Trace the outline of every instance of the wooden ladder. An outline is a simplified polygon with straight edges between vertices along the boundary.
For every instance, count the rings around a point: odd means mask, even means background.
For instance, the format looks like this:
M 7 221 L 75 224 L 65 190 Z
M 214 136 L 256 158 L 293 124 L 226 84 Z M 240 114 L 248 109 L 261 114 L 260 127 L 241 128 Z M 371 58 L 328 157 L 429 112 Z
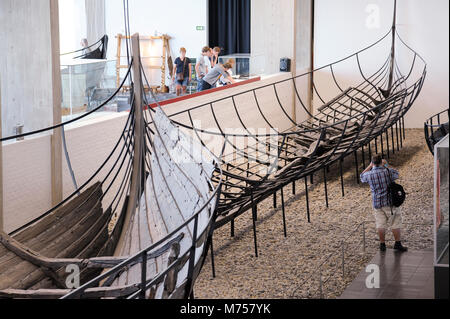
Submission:
M 141 57 L 144 58 L 161 59 L 161 65 L 157 66 L 146 66 L 146 68 L 151 69 L 156 69 L 161 70 L 161 83 L 160 90 L 166 87 L 166 62 L 169 56 L 170 58 L 170 50 L 169 41 L 171 37 L 167 35 L 160 36 L 141 36 L 139 41 L 146 40 L 162 40 L 162 56 L 153 56 Z M 122 56 L 122 41 L 126 39 L 130 39 L 130 37 L 119 34 L 116 37 L 118 42 L 117 46 L 116 63 L 116 85 L 117 89 L 121 84 L 121 80 L 120 75 L 121 69 L 128 69 L 129 66 L 121 64 L 121 59 L 126 56 Z M 131 88 L 128 86 L 124 86 L 124 90 L 128 90 Z M 148 86 L 144 86 L 145 91 L 150 89 Z M 169 67 L 170 70 L 170 64 Z

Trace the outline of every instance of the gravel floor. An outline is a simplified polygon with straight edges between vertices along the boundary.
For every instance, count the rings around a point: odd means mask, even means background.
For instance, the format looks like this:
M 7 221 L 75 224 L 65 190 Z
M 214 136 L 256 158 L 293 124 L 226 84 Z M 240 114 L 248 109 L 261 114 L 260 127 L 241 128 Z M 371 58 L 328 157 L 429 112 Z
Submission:
M 217 230 L 214 235 L 215 264 L 217 277 L 212 279 L 210 257 L 208 257 L 202 272 L 195 285 L 196 298 L 202 299 L 229 298 L 283 299 L 288 298 L 320 298 L 319 287 L 319 269 L 322 269 L 324 298 L 335 298 L 339 296 L 375 254 L 378 244 L 372 216 L 370 190 L 367 185 L 357 185 L 355 177 L 354 159 L 351 155 L 345 162 L 345 198 L 342 197 L 338 165 L 333 165 L 328 176 L 329 209 L 325 207 L 324 185 L 322 175 L 315 177 L 315 184 L 309 186 L 311 217 L 311 223 L 307 223 L 304 181 L 298 181 L 296 185 L 297 195 L 293 196 L 291 186 L 285 188 L 286 216 L 288 237 L 284 239 L 280 199 L 278 195 L 278 209 L 273 209 L 273 199 L 269 198 L 258 206 L 257 234 L 258 238 L 259 257 L 255 259 L 251 214 L 246 213 L 237 219 L 235 225 L 235 238 L 230 238 L 230 225 Z M 433 159 L 426 146 L 422 130 L 418 129 L 406 130 L 406 139 L 403 144 L 403 148 L 388 160 L 391 165 L 400 171 L 400 182 L 408 193 L 407 201 L 403 207 L 404 233 L 404 243 L 411 249 L 415 250 L 432 248 L 433 194 Z M 367 221 L 366 228 L 367 253 L 362 254 L 362 245 L 363 231 L 362 226 L 358 227 L 363 221 Z M 342 266 L 342 243 L 345 239 L 345 260 L 344 277 Z M 392 236 L 388 237 L 388 247 L 393 245 Z M 324 261 L 329 255 L 333 256 L 329 260 Z M 363 168 L 361 163 L 360 173 Z

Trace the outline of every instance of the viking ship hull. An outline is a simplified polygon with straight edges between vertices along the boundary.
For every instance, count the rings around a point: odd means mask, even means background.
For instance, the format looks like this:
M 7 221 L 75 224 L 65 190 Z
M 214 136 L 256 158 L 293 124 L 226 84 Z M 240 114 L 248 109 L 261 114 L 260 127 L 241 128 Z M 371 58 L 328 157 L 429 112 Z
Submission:
M 12 236 L 0 234 L 0 297 L 47 298 L 189 298 L 210 246 L 213 230 L 235 220 L 240 215 L 251 210 L 256 239 L 256 205 L 290 183 L 308 177 L 337 163 L 367 146 L 381 138 L 381 149 L 385 138 L 387 149 L 397 133 L 397 144 L 404 136 L 404 117 L 420 93 L 426 76 L 426 62 L 409 48 L 397 34 L 394 21 L 393 29 L 375 44 L 335 63 L 302 75 L 240 93 L 177 113 L 170 118 L 159 108 L 144 113 L 142 105 L 151 105 L 145 100 L 138 34 L 132 37 L 133 61 L 128 72 L 133 68 L 133 83 L 132 110 L 116 148 L 123 141 L 122 151 L 113 167 L 118 170 L 116 174 L 108 173 L 108 177 L 115 176 L 105 192 L 109 191 L 121 170 L 125 167 L 124 177 L 112 202 L 104 212 L 102 206 L 104 181 L 93 186 L 64 206 L 51 212 Z M 389 37 L 393 38 L 391 51 L 385 63 L 371 75 L 364 74 L 359 56 Z M 246 117 L 241 113 L 238 96 L 246 96 L 246 107 L 253 100 L 253 108 L 247 117 L 260 116 L 262 126 L 271 128 L 275 133 L 254 135 L 246 124 Z M 354 61 L 363 80 L 345 86 L 339 80 L 336 71 L 338 63 Z M 285 105 L 279 93 L 280 86 L 291 84 L 296 106 L 300 105 L 307 119 L 298 122 L 288 111 L 292 105 Z M 75 264 L 82 268 L 82 286 L 73 290 L 66 290 L 62 281 L 64 266 Z M 413 56 L 410 68 L 403 74 L 395 58 L 395 37 Z M 317 72 L 326 72 L 338 93 L 332 98 L 324 98 L 319 85 L 313 80 Z M 271 114 L 280 114 L 289 125 L 287 130 L 276 130 L 277 125 L 261 107 L 260 91 L 266 92 L 266 100 L 271 102 Z M 313 93 L 312 101 L 321 104 L 313 114 L 307 107 L 297 84 L 305 79 L 310 82 Z M 213 120 L 216 125 L 213 130 L 203 130 L 194 126 L 193 110 Z M 227 134 L 222 123 L 232 117 L 244 134 Z M 208 140 L 220 138 L 222 147 L 219 155 L 208 147 Z M 111 232 L 107 231 L 113 216 L 117 214 L 118 218 Z M 273 94 L 267 99 L 267 90 Z
M 255 208 L 258 203 L 275 194 L 289 184 L 329 169 L 333 164 L 341 162 L 348 156 L 355 156 L 355 161 L 358 165 L 358 153 L 366 157 L 364 150 L 388 154 L 395 143 L 400 144 L 405 134 L 404 117 L 413 105 L 421 91 L 426 77 L 426 63 L 420 56 L 405 44 L 394 28 L 374 44 L 346 58 L 318 69 L 287 79 L 257 87 L 175 113 L 175 123 L 200 139 L 204 145 L 211 146 L 211 152 L 215 145 L 208 144 L 212 139 L 216 145 L 220 142 L 228 151 L 222 158 L 221 166 L 224 174 L 223 190 L 218 204 L 218 217 L 215 227 L 219 228 L 235 220 L 238 216 Z M 391 35 L 399 44 L 393 43 L 387 58 L 376 71 L 368 75 L 361 64 L 361 56 L 376 51 L 383 45 L 390 49 L 391 41 L 386 41 Z M 348 79 L 340 80 L 338 70 L 341 63 L 354 64 L 361 80 L 348 84 Z M 410 55 L 411 63 L 407 69 L 401 70 L 394 54 L 394 48 L 401 48 Z M 206 130 L 194 126 L 195 114 L 201 114 L 202 118 L 210 119 L 211 129 Z M 306 101 L 300 86 L 310 81 L 313 91 L 313 101 Z M 287 87 L 291 88 L 295 100 L 287 103 L 280 90 Z M 262 119 L 257 127 L 270 128 L 263 134 L 258 134 L 249 129 L 256 126 L 253 117 Z M 226 133 L 231 121 L 240 134 Z M 304 114 L 303 120 L 295 118 L 291 112 L 294 105 L 298 114 Z M 277 130 L 278 123 L 287 123 L 288 130 Z M 325 79 L 322 91 L 320 81 L 310 80 L 315 78 Z M 330 91 L 336 92 L 333 98 L 324 98 Z M 306 106 L 313 102 L 314 112 Z M 271 108 L 262 106 L 271 100 Z
M 192 247 L 192 242 L 196 241 L 194 265 L 196 269 L 190 278 L 194 281 L 198 274 L 211 228 L 211 223 L 216 207 L 216 197 L 212 196 L 214 188 L 212 177 L 216 168 L 214 162 L 204 158 L 204 151 L 199 143 L 183 133 L 168 119 L 161 109 L 156 109 L 154 116 L 154 129 L 156 133 L 153 138 L 153 151 L 149 159 L 149 169 L 143 193 L 136 211 L 126 232 L 125 242 L 118 256 L 132 256 L 138 253 L 143 249 L 165 238 L 167 242 L 175 238 L 179 238 L 171 248 L 156 258 L 152 258 L 147 261 L 146 275 L 150 280 L 166 269 L 174 262 L 174 258 L 185 255 Z M 153 285 L 146 293 L 148 298 L 178 298 L 185 295 L 184 289 L 188 278 L 189 265 L 187 257 L 177 268 L 172 277 Z M 142 265 L 137 264 L 122 272 L 113 282 L 112 286 L 128 286 L 141 283 Z M 199 212 L 197 226 L 192 222 L 177 232 L 177 228 L 191 218 L 195 212 Z M 194 239 L 194 233 L 203 234 L 201 238 Z
M 103 212 L 101 199 L 102 193 L 101 184 L 96 183 L 71 202 L 60 208 L 12 236 L 2 233 L 0 235 L 0 291 L 0 297 L 7 297 L 11 295 L 7 291 L 12 289 L 21 290 L 58 289 L 66 289 L 65 276 L 65 268 L 57 264 L 52 264 L 52 260 L 77 259 L 87 259 L 108 253 L 108 224 L 110 216 L 109 212 Z M 83 279 L 91 278 L 99 272 L 86 271 L 81 274 Z

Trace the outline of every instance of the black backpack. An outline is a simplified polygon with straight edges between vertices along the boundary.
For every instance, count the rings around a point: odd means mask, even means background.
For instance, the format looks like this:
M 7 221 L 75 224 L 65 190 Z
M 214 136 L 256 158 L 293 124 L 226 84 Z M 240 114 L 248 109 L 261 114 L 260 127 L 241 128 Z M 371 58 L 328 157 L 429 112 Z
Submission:
M 400 207 L 405 201 L 406 197 L 406 193 L 403 187 L 395 182 L 392 178 L 389 169 L 387 169 L 389 173 L 391 181 L 391 182 L 388 186 L 388 192 L 392 206 L 396 207 Z

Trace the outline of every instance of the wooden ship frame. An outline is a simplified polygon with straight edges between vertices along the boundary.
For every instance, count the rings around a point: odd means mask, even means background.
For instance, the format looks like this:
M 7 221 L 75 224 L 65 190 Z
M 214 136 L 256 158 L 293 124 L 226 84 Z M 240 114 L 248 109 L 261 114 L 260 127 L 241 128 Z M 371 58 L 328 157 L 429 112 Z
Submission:
M 258 204 L 273 195 L 273 207 L 277 208 L 277 195 L 281 196 L 284 235 L 287 236 L 285 213 L 284 188 L 291 183 L 294 195 L 297 181 L 304 179 L 307 221 L 311 223 L 308 189 L 308 179 L 313 183 L 314 175 L 321 174 L 324 182 L 326 207 L 329 206 L 327 182 L 327 175 L 334 164 L 339 171 L 342 193 L 345 197 L 343 171 L 343 162 L 348 157 L 354 157 L 356 183 L 360 183 L 360 164 L 368 165 L 373 154 L 380 154 L 387 159 L 402 148 L 406 134 L 404 117 L 413 105 L 420 93 L 426 78 L 427 64 L 421 56 L 406 44 L 399 34 L 396 26 L 397 4 L 395 0 L 393 27 L 380 39 L 371 45 L 345 58 L 309 72 L 203 104 L 171 115 L 175 123 L 200 139 L 205 146 L 212 137 L 226 150 L 222 156 L 223 186 L 218 206 L 216 229 L 230 224 L 231 237 L 235 232 L 235 219 L 248 211 L 252 217 L 255 255 L 258 256 L 256 221 L 258 217 Z M 369 54 L 386 42 L 390 47 L 390 52 L 380 67 L 370 75 L 364 73 L 361 61 L 363 54 Z M 299 122 L 290 114 L 290 103 L 284 103 L 279 90 L 284 85 L 291 85 L 295 93 L 295 101 L 307 116 L 307 120 Z M 341 63 L 351 62 L 356 66 L 361 81 L 345 87 L 340 82 L 336 71 Z M 262 94 L 266 100 L 274 101 L 272 105 L 290 124 L 290 128 L 282 131 L 276 129 L 276 124 L 263 109 Z M 270 129 L 271 134 L 257 134 L 245 123 L 249 120 L 241 110 L 248 110 L 248 100 L 253 100 L 251 117 L 259 117 L 264 126 Z M 313 98 L 321 104 L 314 115 L 308 108 L 306 100 L 302 98 L 298 83 L 310 80 Z M 320 89 L 319 82 L 314 80 L 320 72 L 322 78 L 325 71 L 339 94 L 327 99 Z M 412 60 L 404 74 L 401 70 L 396 53 L 401 49 L 410 54 Z M 220 122 L 233 116 L 242 134 L 228 133 Z M 207 130 L 196 127 L 194 120 L 199 113 L 204 117 L 209 117 L 213 127 Z M 212 264 L 214 274 L 214 258 Z
M 111 98 L 84 117 L 100 109 L 121 90 L 126 81 L 130 80 L 132 108 L 121 136 L 111 153 L 91 178 L 64 201 L 38 218 L 10 234 L 0 233 L 0 298 L 193 298 L 193 287 L 210 248 L 213 268 L 213 230 L 230 223 L 233 234 L 235 219 L 248 211 L 252 214 L 256 257 L 258 253 L 256 233 L 257 205 L 273 195 L 275 205 L 277 193 L 281 193 L 285 236 L 284 187 L 299 180 L 305 179 L 306 200 L 308 204 L 307 179 L 323 171 L 326 198 L 328 202 L 326 177 L 332 164 L 339 164 L 343 191 L 342 164 L 345 157 L 354 156 L 358 178 L 358 150 L 363 161 L 374 152 L 386 155 L 400 150 L 405 134 L 404 117 L 418 97 L 426 78 L 426 62 L 401 39 L 394 23 L 390 31 L 376 43 L 344 59 L 299 76 L 262 86 L 167 116 L 161 107 L 144 111 L 144 105 L 150 105 L 144 93 L 145 74 L 140 61 L 139 35 L 130 36 L 128 26 L 126 30 L 129 68 L 125 79 Z M 392 41 L 389 56 L 377 71 L 370 75 L 364 74 L 360 59 L 362 53 L 368 53 L 391 36 Z M 256 135 L 246 124 L 245 114 L 240 113 L 239 97 L 245 95 L 253 97 L 253 110 L 274 133 Z M 292 124 L 288 130 L 279 131 L 262 109 L 259 92 L 270 89 L 274 106 Z M 309 117 L 300 123 L 289 114 L 279 95 L 278 87 L 289 82 L 294 89 L 296 101 Z M 355 61 L 362 80 L 344 89 L 335 72 L 339 64 L 351 60 Z M 315 114 L 309 111 L 297 87 L 298 80 L 310 79 L 314 96 L 322 105 Z M 229 134 L 222 125 L 219 109 L 226 102 L 239 122 L 244 134 Z M 316 73 L 328 71 L 340 95 L 326 99 L 314 79 Z M 67 289 L 64 280 L 65 266 L 74 265 L 80 268 L 82 285 L 78 288 Z M 397 42 L 413 55 L 407 74 L 403 74 L 396 60 Z M 215 129 L 205 130 L 194 126 L 194 112 L 210 115 L 216 125 Z M 2 139 L 3 141 L 63 128 L 79 118 L 42 130 Z M 208 144 L 208 137 L 220 138 L 219 152 L 213 150 Z M 107 169 L 105 179 L 97 181 L 100 171 Z M 245 139 L 245 144 L 238 143 L 237 139 Z M 311 221 L 308 207 L 306 217 Z
M 214 185 L 211 179 L 213 174 L 220 173 L 219 160 L 204 150 L 200 144 L 181 132 L 167 117 L 161 108 L 144 112 L 145 98 L 142 79 L 143 71 L 139 54 L 139 35 L 135 34 L 129 46 L 134 51 L 126 77 L 115 94 L 119 93 L 126 81 L 130 80 L 133 88 L 132 107 L 121 136 L 111 153 L 90 179 L 65 200 L 41 216 L 10 234 L 0 233 L 0 298 L 116 298 L 123 297 L 162 298 L 186 298 L 191 295 L 194 282 L 203 264 L 214 222 L 217 201 L 222 183 Z M 95 281 L 95 288 L 68 289 L 64 278 L 67 265 L 80 268 L 80 280 L 90 286 Z M 75 119 L 53 127 L 20 135 L 24 137 L 61 128 L 81 118 Z M 98 110 L 111 100 L 113 96 L 96 109 L 82 116 L 87 116 Z M 103 180 L 95 182 L 102 170 L 106 176 Z M 4 141 L 19 138 L 16 136 L 2 139 Z M 148 125 L 149 117 L 154 125 Z

